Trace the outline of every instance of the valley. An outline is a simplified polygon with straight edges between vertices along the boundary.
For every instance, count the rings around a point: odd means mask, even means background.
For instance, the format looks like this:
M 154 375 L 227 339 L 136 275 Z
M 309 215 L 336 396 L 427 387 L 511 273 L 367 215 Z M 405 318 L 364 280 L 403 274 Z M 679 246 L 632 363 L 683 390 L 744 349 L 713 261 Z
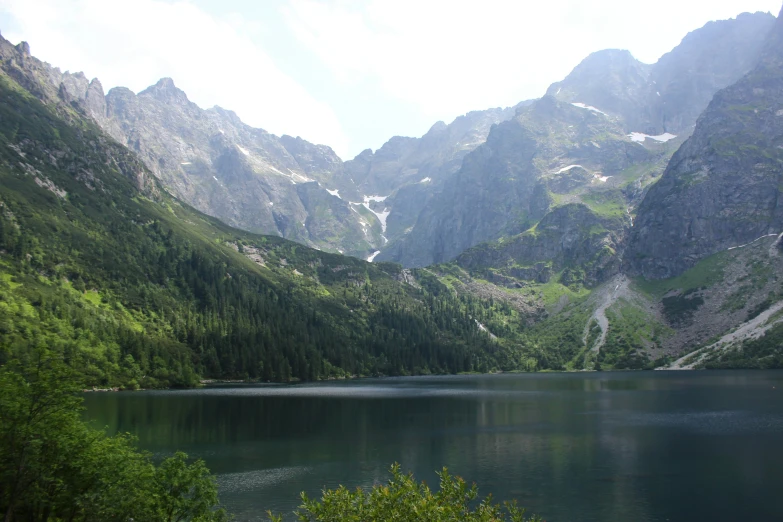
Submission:
M 168 76 L 138 90 L 68 71 L 35 57 L 29 44 L 0 38 L 0 509 L 6 521 L 229 520 L 503 521 L 582 520 L 780 520 L 783 335 L 783 15 L 747 12 L 698 27 L 651 64 L 638 60 L 630 51 L 579 44 L 589 54 L 547 88 L 431 125 L 420 137 L 392 136 L 381 147 L 342 159 L 330 146 L 248 125 L 231 108 L 199 106 L 203 90 L 189 83 L 190 96 Z M 486 59 L 501 73 L 517 66 L 520 52 L 550 54 L 574 36 L 565 32 L 534 49 L 483 47 L 475 23 L 467 40 L 486 54 L 430 61 L 404 78 L 370 79 L 372 68 L 395 70 L 406 48 L 385 49 L 395 38 L 384 23 L 419 24 L 437 36 L 460 6 L 453 4 L 429 27 L 425 7 L 349 6 L 376 20 L 356 42 L 348 37 L 365 18 L 334 15 L 347 5 L 283 3 L 263 15 L 229 16 L 184 43 L 187 57 L 206 71 L 215 33 L 227 64 L 254 43 L 232 37 L 250 31 L 272 39 L 290 77 L 257 51 L 236 78 L 254 78 L 252 103 L 262 105 L 264 88 L 279 80 L 270 118 L 286 107 L 285 119 L 331 128 L 340 150 L 340 128 L 296 81 L 313 82 L 321 96 L 344 100 L 368 122 L 350 129 L 355 135 L 412 115 L 402 96 L 388 96 L 394 86 L 424 93 L 430 68 L 445 76 L 458 66 L 461 81 L 428 100 L 488 90 L 493 78 L 474 78 Z M 210 17 L 199 2 L 156 3 L 133 5 L 140 12 L 185 12 L 148 57 L 180 47 L 177 31 L 197 30 Z M 320 15 L 290 26 L 304 8 L 318 9 Z M 514 73 L 551 80 L 549 67 Z M 59 25 L 85 13 L 75 2 Z M 142 60 L 120 66 L 160 71 Z M 377 113 L 365 110 L 370 99 L 380 100 Z M 306 108 L 285 105 L 289 93 Z M 321 44 L 340 32 L 338 47 Z
M 152 362 L 152 352 L 98 344 L 94 385 L 143 384 L 123 376 L 159 368 L 162 376 L 177 359 L 177 378 L 147 379 L 143 385 L 193 382 L 195 374 L 215 378 L 310 379 L 336 376 L 440 372 L 663 367 L 701 348 L 700 365 L 707 364 L 707 342 L 742 326 L 750 312 L 765 313 L 779 303 L 777 256 L 754 257 L 754 273 L 741 271 L 750 250 L 771 243 L 782 230 L 776 204 L 780 177 L 779 138 L 779 51 L 773 43 L 780 30 L 773 17 L 757 13 L 710 24 L 689 34 L 678 47 L 651 66 L 640 63 L 625 51 L 594 52 L 542 97 L 509 108 L 470 112 L 448 124 L 439 121 L 422 138 L 395 138 L 344 163 L 329 147 L 248 127 L 233 112 L 217 107 L 203 111 L 167 78 L 138 94 L 117 87 L 104 94 L 101 82 L 57 69 L 32 57 L 28 46 L 0 42 L 6 96 L 4 213 L 6 252 L 19 252 L 5 263 L 4 291 L 14 310 L 35 305 L 42 290 L 86 307 L 89 315 L 116 322 L 136 335 L 169 338 L 177 349 L 200 355 Z M 181 280 L 182 263 L 200 243 L 226 268 L 216 294 L 234 285 L 233 265 L 272 290 L 272 303 L 296 288 L 297 315 L 315 314 L 304 331 L 332 323 L 336 341 L 315 338 L 262 355 L 250 332 L 239 334 L 223 305 L 193 293 L 200 282 Z M 68 247 L 68 228 L 87 233 L 98 249 L 118 250 L 104 230 L 148 238 L 152 257 L 137 261 L 138 276 L 159 282 L 141 293 L 161 296 L 129 299 L 139 283 L 95 268 L 108 261 Z M 414 358 L 366 346 L 381 316 L 388 322 L 388 343 L 412 343 Z M 192 295 L 197 327 L 160 314 L 174 295 Z M 64 148 L 48 128 L 29 126 L 42 118 L 60 120 L 76 140 Z M 465 343 L 459 359 L 432 355 L 435 344 Z M 674 80 L 696 62 L 704 65 L 688 90 Z M 779 354 L 765 360 L 751 356 L 738 365 L 776 366 Z M 444 313 L 464 317 L 456 330 L 435 317 Z M 85 131 L 90 135 L 93 160 L 73 162 L 74 155 L 84 158 Z M 234 341 L 207 341 L 213 324 Z M 34 209 L 54 202 L 59 211 L 40 213 Z M 81 199 L 104 211 L 88 214 Z M 137 235 L 152 224 L 157 237 Z M 33 112 L 22 107 L 33 99 L 40 104 Z M 237 229 L 233 230 L 198 212 L 202 211 Z M 121 195 L 106 184 L 124 183 Z M 334 351 L 330 342 L 352 349 Z M 16 326 L 4 334 L 15 339 Z M 49 327 L 57 321 L 40 316 Z

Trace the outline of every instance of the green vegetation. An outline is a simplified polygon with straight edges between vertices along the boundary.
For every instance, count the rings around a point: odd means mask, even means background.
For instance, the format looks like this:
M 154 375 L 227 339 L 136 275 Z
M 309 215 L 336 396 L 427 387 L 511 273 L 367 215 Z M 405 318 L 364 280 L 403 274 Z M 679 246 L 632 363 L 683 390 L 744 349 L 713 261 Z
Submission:
M 226 512 L 218 508 L 217 484 L 201 460 L 188 464 L 187 454 L 179 453 L 155 465 L 149 455 L 136 449 L 129 435 L 108 436 L 102 431 L 90 427 L 80 420 L 82 404 L 77 375 L 54 354 L 36 349 L 22 361 L 10 361 L 0 368 L 0 509 L 6 520 L 45 521 L 84 521 L 129 520 L 190 521 L 206 522 L 227 520 Z
M 663 326 L 653 321 L 646 312 L 623 299 L 619 300 L 605 312 L 609 321 L 609 327 L 605 341 L 597 357 L 598 363 L 603 367 L 610 367 L 616 369 L 641 369 L 653 367 L 650 363 L 649 350 L 655 348 L 665 330 Z
M 303 492 L 301 505 L 296 513 L 300 522 L 384 522 L 392 520 L 402 522 L 439 522 L 454 521 L 477 522 L 540 522 L 540 517 L 525 517 L 525 510 L 517 507 L 516 503 L 506 503 L 502 506 L 492 503 L 491 496 L 479 501 L 478 490 L 475 484 L 469 487 L 462 478 L 453 476 L 445 468 L 439 473 L 440 487 L 438 493 L 433 493 L 425 483 L 418 483 L 411 474 L 402 474 L 398 464 L 391 467 L 391 478 L 387 484 L 374 486 L 368 491 L 360 489 L 352 491 L 342 486 L 334 490 L 324 490 L 320 500 L 310 499 Z M 282 522 L 282 517 L 269 514 L 273 522 Z
M 761 338 L 744 341 L 740 346 L 724 350 L 718 350 L 708 355 L 699 366 L 703 368 L 712 369 L 744 368 L 751 369 L 783 369 L 783 324 L 778 324 L 770 328 Z
M 594 191 L 581 196 L 582 201 L 596 214 L 601 217 L 606 218 L 622 219 L 625 218 L 627 206 L 622 192 L 618 190 L 607 190 L 603 191 Z
M 165 194 L 135 156 L 67 108 L 68 123 L 55 110 L 22 93 L 9 78 L 0 76 L 0 305 L 0 365 L 41 345 L 61 355 L 90 386 L 144 388 L 197 385 L 199 377 L 260 379 L 273 381 L 310 380 L 356 375 L 487 372 L 509 358 L 508 349 L 480 330 L 477 321 L 489 320 L 491 304 L 402 283 L 399 265 L 375 264 L 313 250 L 282 239 L 241 232 L 205 216 Z
M 666 294 L 672 291 L 685 292 L 705 287 L 710 287 L 721 282 L 724 276 L 724 268 L 727 261 L 726 252 L 721 252 L 704 259 L 682 274 L 674 278 L 659 280 L 651 280 L 637 279 L 634 284 L 638 289 L 657 299 L 661 299 Z

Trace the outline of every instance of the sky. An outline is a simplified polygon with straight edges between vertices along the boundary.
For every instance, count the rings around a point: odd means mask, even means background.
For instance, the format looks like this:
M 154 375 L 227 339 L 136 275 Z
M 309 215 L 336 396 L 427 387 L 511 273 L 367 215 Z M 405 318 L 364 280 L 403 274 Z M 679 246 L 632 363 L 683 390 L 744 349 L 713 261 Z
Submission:
M 672 49 L 689 32 L 712 20 L 727 19 L 746 11 L 780 12 L 781 0 L 656 0 L 652 2 L 621 0 L 551 0 L 547 1 L 491 0 L 0 0 L 0 33 L 14 44 L 27 40 L 33 55 L 63 69 L 99 78 L 105 90 L 121 85 L 138 92 L 167 76 L 203 109 L 217 105 L 235 111 L 245 122 L 278 135 L 287 134 L 330 146 L 345 160 L 368 148 L 377 149 L 393 135 L 421 136 L 438 120 L 449 122 L 467 111 L 509 106 L 544 94 L 548 85 L 565 77 L 581 60 L 593 51 L 609 48 L 629 49 L 637 59 L 650 64 Z

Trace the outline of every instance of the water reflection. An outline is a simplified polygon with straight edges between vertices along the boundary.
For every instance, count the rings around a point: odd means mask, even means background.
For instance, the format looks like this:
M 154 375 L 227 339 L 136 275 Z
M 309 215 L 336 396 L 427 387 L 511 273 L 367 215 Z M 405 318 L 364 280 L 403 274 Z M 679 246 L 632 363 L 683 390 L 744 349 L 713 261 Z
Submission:
M 513 497 L 551 521 L 567 520 L 638 521 L 677 520 L 783 520 L 783 504 L 778 494 L 783 484 L 783 444 L 782 372 L 634 373 L 515 375 L 384 379 L 288 386 L 231 386 L 189 391 L 87 394 L 88 416 L 111 431 L 134 433 L 146 449 L 163 456 L 178 448 L 205 459 L 218 476 L 224 502 L 243 520 L 263 520 L 264 510 L 289 511 L 297 504 L 299 490 L 315 495 L 322 487 L 365 486 L 386 480 L 388 465 L 395 460 L 432 484 L 438 479 L 433 472 L 445 465 L 501 500 Z

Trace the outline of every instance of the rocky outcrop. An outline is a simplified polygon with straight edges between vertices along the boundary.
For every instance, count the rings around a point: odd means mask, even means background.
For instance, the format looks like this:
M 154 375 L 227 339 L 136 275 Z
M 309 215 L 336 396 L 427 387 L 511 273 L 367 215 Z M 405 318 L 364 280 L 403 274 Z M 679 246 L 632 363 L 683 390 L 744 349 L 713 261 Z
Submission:
M 202 111 L 168 78 L 136 95 L 126 89 L 112 89 L 107 96 L 108 131 L 140 155 L 156 174 L 173 193 L 201 210 L 239 228 L 255 232 L 279 235 L 321 248 L 365 256 L 380 239 L 366 234 L 346 202 L 320 186 L 319 179 L 326 181 L 328 168 L 341 163 L 331 149 L 303 143 L 293 138 L 281 139 L 263 130 L 246 126 L 233 112 L 217 107 Z M 312 185 L 302 192 L 300 183 Z M 320 197 L 314 197 L 314 192 L 321 191 Z M 296 153 L 290 154 L 286 144 Z
M 551 85 L 547 91 L 547 95 L 555 96 L 559 100 L 571 103 L 582 103 L 619 118 L 623 121 L 626 129 L 641 130 L 647 128 L 646 119 L 646 108 L 649 103 L 650 77 L 652 67 L 637 60 L 626 50 L 603 50 L 591 54 L 585 59 L 562 81 Z
M 783 18 L 779 18 L 767 40 L 759 65 L 735 84 L 717 93 L 697 124 L 693 134 L 674 156 L 660 181 L 650 189 L 640 206 L 626 258 L 627 267 L 632 272 L 650 278 L 668 278 L 679 274 L 708 255 L 748 243 L 762 236 L 783 231 L 783 207 L 780 203 L 783 184 Z

